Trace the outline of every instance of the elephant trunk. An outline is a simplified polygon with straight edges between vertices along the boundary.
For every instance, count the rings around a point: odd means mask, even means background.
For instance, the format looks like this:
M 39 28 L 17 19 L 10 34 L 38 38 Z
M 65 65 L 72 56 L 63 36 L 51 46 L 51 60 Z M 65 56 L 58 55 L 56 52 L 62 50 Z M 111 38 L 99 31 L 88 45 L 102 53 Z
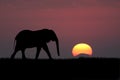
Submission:
M 57 38 L 56 43 L 56 45 L 58 56 L 60 56 L 59 47 L 59 42 Z

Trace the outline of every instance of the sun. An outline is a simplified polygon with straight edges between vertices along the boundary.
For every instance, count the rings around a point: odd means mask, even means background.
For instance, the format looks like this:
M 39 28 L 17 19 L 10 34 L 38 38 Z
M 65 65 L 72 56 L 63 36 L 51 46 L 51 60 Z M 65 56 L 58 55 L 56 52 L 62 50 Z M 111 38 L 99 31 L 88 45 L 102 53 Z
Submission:
M 79 56 L 77 55 L 83 54 L 87 55 L 92 56 L 92 48 L 89 44 L 85 43 L 81 43 L 77 44 L 73 47 L 72 52 L 73 57 L 74 56 Z

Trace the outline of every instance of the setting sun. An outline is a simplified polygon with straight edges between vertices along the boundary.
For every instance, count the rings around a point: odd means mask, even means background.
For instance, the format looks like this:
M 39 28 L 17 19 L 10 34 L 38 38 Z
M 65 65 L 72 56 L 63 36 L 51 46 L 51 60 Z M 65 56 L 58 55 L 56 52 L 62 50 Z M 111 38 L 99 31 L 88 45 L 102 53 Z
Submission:
M 77 44 L 73 47 L 72 52 L 73 56 L 77 56 L 81 54 L 85 54 L 91 56 L 92 54 L 92 50 L 91 46 L 85 43 L 80 43 L 78 44 Z

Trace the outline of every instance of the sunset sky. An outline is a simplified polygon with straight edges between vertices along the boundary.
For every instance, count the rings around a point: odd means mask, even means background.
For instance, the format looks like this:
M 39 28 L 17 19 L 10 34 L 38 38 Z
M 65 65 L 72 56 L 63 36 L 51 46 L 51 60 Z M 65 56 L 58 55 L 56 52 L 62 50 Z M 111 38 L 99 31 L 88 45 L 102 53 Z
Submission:
M 14 39 L 18 32 L 24 29 L 36 30 L 46 28 L 53 29 L 56 33 L 59 39 L 60 45 L 60 54 L 61 54 L 60 58 L 73 58 L 72 53 L 72 49 L 75 44 L 80 43 L 82 42 L 87 43 L 92 46 L 93 50 L 93 57 L 111 57 L 120 58 L 120 0 L 0 0 L 0 58 L 6 57 L 10 57 L 14 49 Z M 57 56 L 55 44 L 51 41 L 48 45 L 53 58 L 58 58 Z M 27 49 L 26 52 L 26 56 L 30 58 L 31 58 L 35 57 L 36 49 L 34 48 L 32 49 Z M 40 58 L 48 58 L 47 54 L 43 51 L 41 51 Z M 20 57 L 21 53 L 19 51 L 16 57 Z

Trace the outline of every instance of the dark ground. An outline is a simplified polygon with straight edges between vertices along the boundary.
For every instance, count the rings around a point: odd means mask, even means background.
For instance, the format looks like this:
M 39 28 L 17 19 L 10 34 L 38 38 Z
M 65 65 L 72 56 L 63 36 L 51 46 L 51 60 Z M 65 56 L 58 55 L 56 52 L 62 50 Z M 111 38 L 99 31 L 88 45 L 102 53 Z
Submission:
M 27 79 L 27 80 L 31 79 L 36 80 L 36 79 L 41 80 L 60 80 L 120 80 L 118 79 L 120 76 L 120 59 L 106 58 L 82 58 L 78 59 L 66 59 L 52 60 L 48 60 L 38 59 L 40 60 L 28 59 L 24 60 L 20 59 L 16 59 L 12 60 L 8 59 L 0 59 L 0 67 L 1 79 L 3 76 L 4 80 L 5 78 L 14 79 L 18 79 L 25 80 L 26 77 Z

